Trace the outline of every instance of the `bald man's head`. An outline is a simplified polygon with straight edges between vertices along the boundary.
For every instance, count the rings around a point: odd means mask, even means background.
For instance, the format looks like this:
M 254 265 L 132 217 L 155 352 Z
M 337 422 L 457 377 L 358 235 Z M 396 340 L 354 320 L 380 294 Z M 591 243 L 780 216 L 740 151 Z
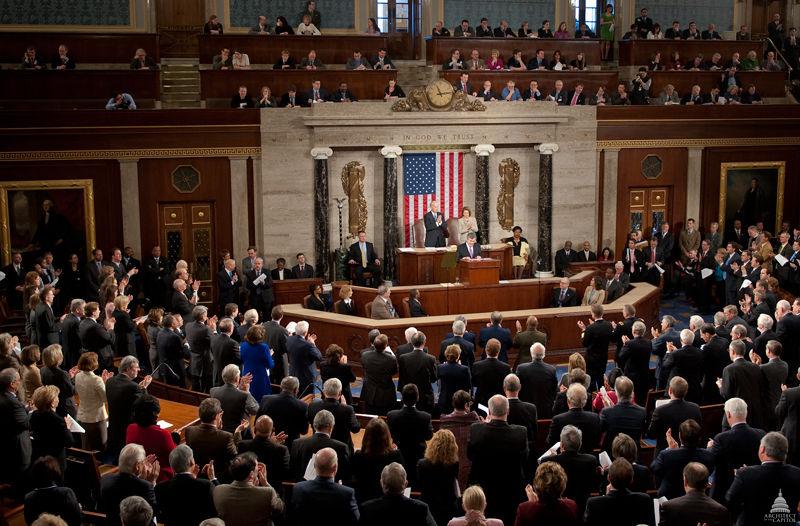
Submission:
M 273 428 L 273 422 L 271 418 L 267 415 L 262 415 L 256 420 L 255 425 L 255 432 L 256 436 L 267 438 L 272 434 Z
M 316 453 L 315 460 L 315 468 L 318 475 L 319 476 L 327 478 L 332 478 L 335 476 L 338 466 L 338 458 L 335 450 L 331 448 L 323 448 Z

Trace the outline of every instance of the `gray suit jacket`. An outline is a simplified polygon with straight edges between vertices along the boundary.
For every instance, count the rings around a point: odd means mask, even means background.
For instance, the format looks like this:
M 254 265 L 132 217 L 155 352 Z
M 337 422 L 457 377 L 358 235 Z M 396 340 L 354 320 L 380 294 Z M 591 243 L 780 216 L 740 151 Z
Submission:
M 191 354 L 189 375 L 201 377 L 204 376 L 211 377 L 212 371 L 211 341 L 213 334 L 212 330 L 208 326 L 203 323 L 193 321 L 185 325 L 186 340 Z
M 396 309 L 392 306 L 392 310 L 391 313 L 386 303 L 382 297 L 378 296 L 372 301 L 372 310 L 371 319 L 387 319 L 398 318 L 399 316 Z
M 221 484 L 214 489 L 213 496 L 214 505 L 220 518 L 228 525 L 254 525 L 258 524 L 267 525 L 272 524 L 272 518 L 283 511 L 284 503 L 278 496 L 274 488 L 270 486 L 260 487 L 244 482 L 235 481 L 230 484 Z
M 243 419 L 249 419 L 249 416 L 256 414 L 259 407 L 258 403 L 248 391 L 243 391 L 231 384 L 226 384 L 219 387 L 215 387 L 210 390 L 210 396 L 219 400 L 223 411 L 222 425 L 222 429 L 230 433 L 234 433 L 236 429 Z

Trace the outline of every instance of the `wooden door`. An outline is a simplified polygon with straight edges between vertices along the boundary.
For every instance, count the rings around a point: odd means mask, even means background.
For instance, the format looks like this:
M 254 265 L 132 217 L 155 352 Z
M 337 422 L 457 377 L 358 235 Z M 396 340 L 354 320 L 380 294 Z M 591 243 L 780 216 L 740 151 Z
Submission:
M 752 38 L 759 39 L 768 36 L 767 25 L 772 21 L 774 13 L 780 13 L 785 28 L 788 32 L 788 27 L 786 19 L 786 0 L 753 0 L 752 5 L 751 30 Z M 780 42 L 775 45 L 781 46 Z
M 199 303 L 206 305 L 216 304 L 216 286 L 217 254 L 213 203 L 205 202 L 191 202 L 189 203 L 159 203 L 159 235 L 161 247 L 169 263 L 170 268 L 174 268 L 178 260 L 184 260 L 188 263 L 191 276 L 201 282 L 199 293 Z
M 628 233 L 637 230 L 641 230 L 645 238 L 649 238 L 658 231 L 662 222 L 671 222 L 670 197 L 670 187 L 641 187 L 629 189 L 629 211 L 627 219 Z M 625 238 L 621 241 L 624 247 Z
M 375 6 L 377 15 L 376 20 L 381 31 L 388 34 L 389 51 L 391 57 L 406 59 L 420 59 L 422 43 L 421 18 L 422 14 L 421 7 L 421 0 L 376 0 Z
M 199 50 L 199 46 L 196 34 L 201 33 L 205 20 L 205 2 L 201 0 L 158 0 L 156 4 L 156 21 L 161 57 L 197 57 Z

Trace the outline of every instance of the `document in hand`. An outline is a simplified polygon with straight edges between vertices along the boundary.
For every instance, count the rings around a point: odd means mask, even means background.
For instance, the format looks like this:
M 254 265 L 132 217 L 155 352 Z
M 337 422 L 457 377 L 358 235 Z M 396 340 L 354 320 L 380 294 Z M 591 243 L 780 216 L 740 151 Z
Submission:
M 702 279 L 706 279 L 711 276 L 712 276 L 714 272 L 712 269 L 705 268 L 701 270 L 701 275 Z
M 788 261 L 788 259 L 787 258 L 780 254 L 775 254 L 774 259 L 780 266 L 784 266 Z

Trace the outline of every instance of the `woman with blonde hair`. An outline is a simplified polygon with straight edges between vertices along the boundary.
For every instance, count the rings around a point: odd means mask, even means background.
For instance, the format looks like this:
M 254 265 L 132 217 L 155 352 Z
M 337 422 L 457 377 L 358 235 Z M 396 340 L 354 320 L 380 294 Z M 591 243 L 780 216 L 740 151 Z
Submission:
M 339 295 L 340 301 L 337 301 L 334 305 L 335 312 L 339 314 L 352 315 L 356 315 L 356 307 L 354 302 L 352 299 L 353 291 L 351 285 L 345 285 L 340 288 Z
M 458 485 L 459 464 L 458 459 L 458 448 L 455 437 L 452 432 L 446 429 L 440 429 L 434 433 L 426 448 L 424 458 L 420 459 L 417 465 L 417 483 L 421 492 L 420 500 L 426 502 L 437 524 L 446 524 L 457 512 L 457 505 L 460 492 Z
M 462 207 L 461 216 L 458 220 L 459 230 L 459 243 L 462 244 L 466 242 L 467 236 L 470 233 L 478 233 L 478 227 L 475 216 L 473 217 L 470 207 Z
M 85 352 L 80 356 L 77 366 L 79 371 L 75 377 L 75 387 L 80 400 L 77 415 L 77 420 L 86 431 L 82 436 L 82 449 L 104 451 L 107 440 L 107 426 L 108 414 L 106 408 L 106 397 L 105 382 L 114 375 L 105 369 L 99 377 L 93 372 L 99 368 L 99 360 L 96 352 Z
M 118 295 L 113 301 L 114 306 L 113 317 L 115 320 L 114 330 L 115 338 L 114 344 L 115 348 L 115 356 L 122 357 L 129 355 L 136 356 L 136 347 L 135 342 L 136 326 L 128 311 L 128 306 L 130 301 L 128 297 L 123 295 Z
M 77 412 L 77 406 L 74 399 L 74 386 L 71 379 L 76 375 L 78 371 L 77 367 L 73 367 L 70 371 L 65 371 L 60 367 L 64 360 L 62 348 L 60 344 L 52 344 L 44 349 L 42 353 L 43 366 L 40 371 L 42 382 L 44 386 L 52 385 L 58 388 L 59 392 L 59 404 L 55 411 L 62 417 L 69 415 L 75 419 Z
M 465 513 L 463 517 L 454 518 L 448 522 L 448 526 L 503 526 L 502 520 L 491 518 L 486 518 L 484 514 L 487 504 L 485 493 L 480 486 L 474 485 L 467 488 L 464 492 L 462 498 L 462 506 Z
M 568 360 L 568 366 L 567 371 L 562 376 L 559 383 L 559 387 L 564 386 L 566 389 L 569 385 L 569 373 L 576 369 L 580 369 L 585 372 L 587 367 L 586 362 L 582 354 L 576 351 L 575 353 L 571 354 Z M 588 389 L 591 379 L 587 373 L 586 378 L 585 387 Z
M 73 438 L 67 427 L 66 420 L 55 412 L 59 404 L 59 388 L 53 385 L 39 387 L 32 393 L 31 400 L 35 409 L 30 416 L 30 424 L 32 437 L 33 449 L 31 460 L 32 462 L 41 457 L 49 455 L 57 459 L 62 470 L 66 468 L 65 459 L 66 448 L 73 446 Z

